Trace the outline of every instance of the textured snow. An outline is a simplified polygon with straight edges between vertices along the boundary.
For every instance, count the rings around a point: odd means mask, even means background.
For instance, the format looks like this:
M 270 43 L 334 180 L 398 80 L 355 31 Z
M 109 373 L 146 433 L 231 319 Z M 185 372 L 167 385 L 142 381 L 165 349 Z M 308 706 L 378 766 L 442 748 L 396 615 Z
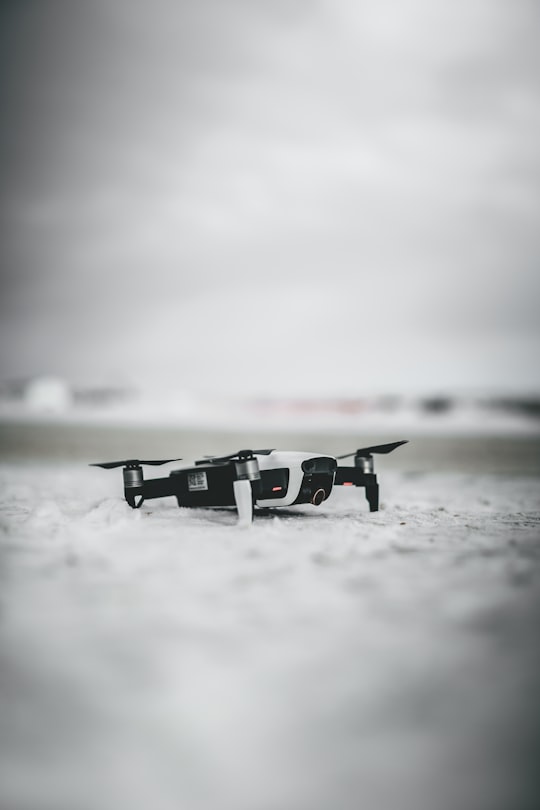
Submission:
M 179 510 L 173 500 L 154 501 L 135 513 L 121 499 L 121 477 L 72 463 L 5 464 L 1 469 L 0 736 L 0 807 L 28 810 L 147 810 L 290 810 L 415 809 L 520 810 L 539 806 L 534 786 L 539 738 L 538 706 L 540 587 L 540 491 L 538 478 L 463 474 L 381 473 L 382 511 L 371 515 L 359 490 L 340 489 L 319 509 L 307 506 L 261 514 L 250 529 L 238 529 L 234 512 L 225 510 Z

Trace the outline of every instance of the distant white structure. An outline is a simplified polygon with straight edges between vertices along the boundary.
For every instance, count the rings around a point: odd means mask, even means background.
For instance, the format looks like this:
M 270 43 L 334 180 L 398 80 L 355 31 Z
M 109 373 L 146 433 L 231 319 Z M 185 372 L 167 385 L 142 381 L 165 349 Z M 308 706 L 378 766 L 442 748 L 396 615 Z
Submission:
M 70 387 L 66 381 L 59 378 L 46 376 L 36 378 L 28 383 L 24 392 L 24 403 L 28 409 L 36 412 L 59 413 L 63 413 L 70 409 L 73 399 Z

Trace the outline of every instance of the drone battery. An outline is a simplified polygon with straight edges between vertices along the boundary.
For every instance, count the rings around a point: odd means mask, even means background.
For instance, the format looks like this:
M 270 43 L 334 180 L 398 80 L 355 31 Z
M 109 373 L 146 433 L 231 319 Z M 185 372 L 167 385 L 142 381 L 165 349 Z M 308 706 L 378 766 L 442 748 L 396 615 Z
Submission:
M 170 473 L 174 491 L 179 507 L 214 507 L 235 506 L 234 481 L 239 479 L 234 466 L 228 463 L 218 464 L 200 464 L 193 468 L 176 470 Z M 250 480 L 254 498 L 257 498 L 260 488 L 260 480 Z

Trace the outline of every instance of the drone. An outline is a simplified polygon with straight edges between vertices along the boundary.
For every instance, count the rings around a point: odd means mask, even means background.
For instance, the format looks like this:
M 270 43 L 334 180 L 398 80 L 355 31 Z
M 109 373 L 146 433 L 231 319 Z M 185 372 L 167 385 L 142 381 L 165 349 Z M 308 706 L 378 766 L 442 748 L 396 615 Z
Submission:
M 264 509 L 305 504 L 320 506 L 331 494 L 334 486 L 352 486 L 364 488 L 370 512 L 379 510 L 379 487 L 374 468 L 373 454 L 388 454 L 408 441 L 403 441 L 362 448 L 347 454 L 335 457 L 304 452 L 265 449 L 257 450 L 245 449 L 224 456 L 203 458 L 191 466 L 173 470 L 167 477 L 147 479 L 143 476 L 143 465 L 157 466 L 183 460 L 177 459 L 147 460 L 133 459 L 89 464 L 104 469 L 123 468 L 124 497 L 130 507 L 138 510 L 146 500 L 175 496 L 179 507 L 203 508 L 214 507 L 236 507 L 239 525 L 249 525 L 253 522 L 254 507 Z M 338 461 L 354 456 L 354 466 L 339 465 Z

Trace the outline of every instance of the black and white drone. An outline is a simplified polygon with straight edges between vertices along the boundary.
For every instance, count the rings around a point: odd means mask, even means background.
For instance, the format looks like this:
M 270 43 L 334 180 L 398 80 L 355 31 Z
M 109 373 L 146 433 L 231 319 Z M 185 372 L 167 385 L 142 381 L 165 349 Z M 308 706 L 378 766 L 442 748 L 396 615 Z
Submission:
M 255 506 L 260 509 L 307 504 L 318 506 L 330 496 L 334 485 L 363 487 L 371 513 L 379 510 L 379 487 L 374 469 L 373 454 L 388 454 L 407 441 L 403 441 L 362 448 L 344 455 L 335 457 L 304 452 L 282 451 L 271 449 L 254 450 L 246 449 L 225 456 L 204 458 L 191 466 L 173 470 L 167 477 L 144 479 L 142 466 L 171 463 L 183 459 L 146 460 L 134 459 L 90 464 L 106 469 L 123 467 L 124 494 L 127 502 L 134 509 L 139 509 L 146 500 L 165 497 L 175 497 L 179 507 L 205 508 L 214 507 L 237 507 L 239 525 L 251 525 Z M 354 466 L 340 466 L 337 461 L 354 456 Z

